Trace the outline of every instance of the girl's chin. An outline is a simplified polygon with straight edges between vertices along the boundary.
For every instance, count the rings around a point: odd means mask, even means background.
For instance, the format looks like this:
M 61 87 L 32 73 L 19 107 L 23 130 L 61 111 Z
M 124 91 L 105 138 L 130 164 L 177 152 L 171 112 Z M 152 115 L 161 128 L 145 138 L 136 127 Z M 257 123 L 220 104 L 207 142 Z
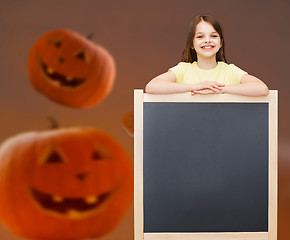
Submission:
M 217 57 L 216 56 L 216 53 L 210 53 L 206 54 L 197 54 L 198 58 L 208 59 L 213 58 Z

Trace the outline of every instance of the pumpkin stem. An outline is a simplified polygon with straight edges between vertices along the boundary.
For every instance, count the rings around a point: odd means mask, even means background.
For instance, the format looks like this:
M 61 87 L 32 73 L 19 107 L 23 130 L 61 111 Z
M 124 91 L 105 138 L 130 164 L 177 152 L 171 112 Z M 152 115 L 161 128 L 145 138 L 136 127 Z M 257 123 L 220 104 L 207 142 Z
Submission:
M 91 33 L 87 35 L 87 39 L 92 40 L 94 35 L 95 35 L 95 33 Z
M 59 128 L 59 125 L 56 120 L 52 117 L 48 116 L 47 119 L 49 120 L 50 124 L 49 129 L 55 129 Z

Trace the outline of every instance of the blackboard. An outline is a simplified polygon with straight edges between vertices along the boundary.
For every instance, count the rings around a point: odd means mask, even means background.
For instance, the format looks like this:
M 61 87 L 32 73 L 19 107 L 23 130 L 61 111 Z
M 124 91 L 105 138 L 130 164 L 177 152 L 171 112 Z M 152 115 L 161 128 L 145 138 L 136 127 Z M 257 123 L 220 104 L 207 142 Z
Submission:
M 135 192 L 140 190 L 141 194 L 135 193 L 135 207 L 142 207 L 142 222 L 135 221 L 135 225 L 140 223 L 142 227 L 135 226 L 135 239 L 139 239 L 138 234 L 145 239 L 148 235 L 152 239 L 161 239 L 162 233 L 173 234 L 169 239 L 180 239 L 178 234 L 204 234 L 235 233 L 245 237 L 249 233 L 265 235 L 249 235 L 248 239 L 276 239 L 266 234 L 276 227 L 277 197 L 277 189 L 269 187 L 277 185 L 277 166 L 271 161 L 271 156 L 276 156 L 273 147 L 273 139 L 277 138 L 270 126 L 276 126 L 273 116 L 273 104 L 268 97 L 257 98 L 229 96 L 207 97 L 194 98 L 184 94 L 180 94 L 172 96 L 151 96 L 143 94 L 142 103 L 136 105 L 135 111 L 142 105 L 142 116 L 135 116 L 135 131 L 142 127 L 140 135 L 135 134 L 135 138 L 139 138 L 142 143 L 142 152 L 136 158 L 142 155 L 142 169 L 135 168 L 135 184 L 142 177 L 142 192 L 136 185 Z M 269 174 L 274 167 L 274 174 Z M 141 205 L 137 203 L 139 198 Z
M 144 185 L 144 232 L 247 232 L 268 231 L 268 103 L 144 103 L 144 120 L 143 124 L 144 134 L 144 153 L 143 157 Z

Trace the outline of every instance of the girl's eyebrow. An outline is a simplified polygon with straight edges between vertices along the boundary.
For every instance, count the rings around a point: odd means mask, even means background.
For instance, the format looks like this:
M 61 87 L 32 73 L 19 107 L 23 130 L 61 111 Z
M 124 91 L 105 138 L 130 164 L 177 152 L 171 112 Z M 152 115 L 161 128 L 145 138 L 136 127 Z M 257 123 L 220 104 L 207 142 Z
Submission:
M 204 32 L 198 32 L 195 34 L 204 34 Z M 219 34 L 216 32 L 211 32 L 211 34 Z

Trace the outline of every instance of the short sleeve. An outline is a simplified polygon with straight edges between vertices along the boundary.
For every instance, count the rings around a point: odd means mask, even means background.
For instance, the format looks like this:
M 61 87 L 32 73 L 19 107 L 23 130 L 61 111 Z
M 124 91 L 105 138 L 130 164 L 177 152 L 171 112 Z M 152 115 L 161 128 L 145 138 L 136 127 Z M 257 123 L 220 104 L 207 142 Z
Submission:
M 230 80 L 231 85 L 240 84 L 240 82 L 242 78 L 243 75 L 248 74 L 247 72 L 241 69 L 233 64 L 229 64 L 229 68 Z
M 181 83 L 185 82 L 183 80 L 183 70 L 182 63 L 179 63 L 179 64 L 169 69 L 168 71 L 172 71 L 175 75 L 176 77 L 176 81 L 177 83 Z

